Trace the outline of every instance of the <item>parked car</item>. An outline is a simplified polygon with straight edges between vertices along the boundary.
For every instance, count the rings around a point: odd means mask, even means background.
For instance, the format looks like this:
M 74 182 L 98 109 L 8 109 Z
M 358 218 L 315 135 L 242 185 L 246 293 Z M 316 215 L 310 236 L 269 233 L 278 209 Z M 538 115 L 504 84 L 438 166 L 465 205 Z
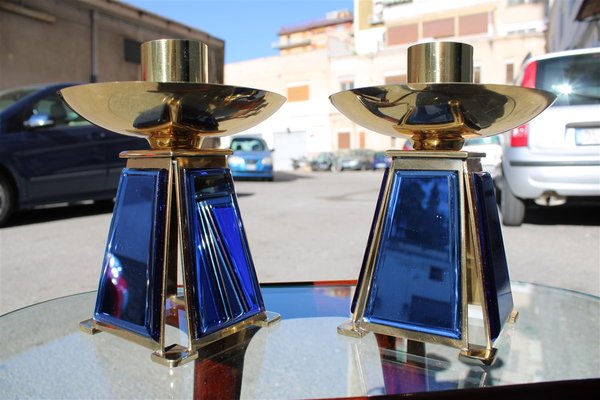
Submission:
M 332 171 L 336 169 L 337 158 L 334 152 L 319 152 L 317 156 L 312 159 L 310 163 L 311 169 L 313 171 Z
M 338 162 L 335 167 L 338 171 L 349 170 L 364 170 L 371 169 L 371 160 L 373 152 L 368 150 L 356 149 L 358 150 L 349 150 L 340 152 L 338 156 Z
M 297 158 L 292 158 L 291 161 L 293 170 L 295 170 L 304 169 L 310 165 L 310 162 L 306 156 L 302 156 Z
M 118 157 L 121 151 L 150 148 L 145 139 L 120 135 L 103 129 L 89 123 L 65 105 L 56 91 L 75 83 L 56 83 L 16 88 L 0 92 L 0 226 L 8 220 L 15 210 L 32 208 L 36 206 L 57 203 L 75 203 L 87 200 L 112 200 L 115 196 L 121 171 L 127 161 Z
M 527 207 L 532 202 L 544 206 L 560 205 L 568 201 L 585 200 L 600 201 L 600 47 L 548 54 L 528 60 L 521 70 L 517 83 L 523 86 L 547 90 L 555 93 L 558 97 L 555 103 L 532 121 L 504 134 L 503 165 L 504 183 L 501 194 L 501 207 L 502 220 L 505 225 L 518 226 L 524 219 Z
M 375 152 L 372 157 L 371 165 L 371 169 L 375 170 L 389 168 L 391 164 L 391 157 L 387 156 L 384 152 Z
M 252 136 L 237 136 L 232 138 L 229 149 L 233 150 L 233 155 L 228 157 L 228 165 L 234 178 L 239 178 L 262 179 L 272 181 L 274 177 L 273 170 L 272 152 L 263 138 Z
M 462 150 L 470 152 L 485 153 L 485 157 L 481 158 L 482 169 L 490 174 L 497 185 L 498 185 L 502 175 L 502 168 L 501 164 L 502 160 L 502 151 L 501 136 L 497 135 L 493 136 L 466 139 L 464 144 Z

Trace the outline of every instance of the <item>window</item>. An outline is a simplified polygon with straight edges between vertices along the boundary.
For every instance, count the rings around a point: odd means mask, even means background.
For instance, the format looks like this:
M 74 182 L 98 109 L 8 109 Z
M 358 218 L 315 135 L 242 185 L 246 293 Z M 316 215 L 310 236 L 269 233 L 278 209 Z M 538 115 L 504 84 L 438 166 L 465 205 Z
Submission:
M 506 83 L 508 84 L 512 84 L 514 80 L 514 63 L 510 62 L 512 63 L 507 63 L 505 64 L 506 68 Z
M 481 81 L 481 67 L 479 66 L 475 66 L 473 69 L 473 82 L 476 83 L 480 83 Z
M 459 17 L 459 35 L 487 34 L 488 30 L 488 13 L 480 13 L 478 14 L 468 15 Z
M 559 96 L 553 106 L 578 105 L 587 105 L 600 104 L 600 67 L 600 53 L 592 53 L 552 58 L 537 61 L 537 70 L 535 87 L 552 92 Z
M 35 87 L 30 88 L 18 89 L 2 92 L 0 92 L 0 111 L 1 111 L 11 106 L 16 103 L 20 99 L 29 95 L 35 92 L 39 88 Z
M 386 85 L 399 84 L 406 84 L 407 82 L 407 76 L 404 74 L 400 75 L 395 75 L 385 76 L 385 83 Z
M 125 38 L 124 41 L 124 60 L 128 62 L 137 63 L 137 64 L 141 63 L 141 47 L 140 49 L 141 44 L 140 42 Z
M 387 30 L 388 45 L 396 45 L 409 43 L 413 43 L 418 41 L 418 23 L 413 23 L 415 24 L 410 24 L 391 27 Z
M 514 5 L 529 4 L 540 3 L 544 1 L 545 0 L 508 0 L 508 4 L 509 6 Z
M 85 124 L 90 124 L 88 122 L 64 104 L 64 102 L 60 99 L 58 95 L 52 94 L 41 99 L 33 104 L 33 108 L 32 115 L 47 115 L 50 120 L 53 121 L 53 126 L 69 126 Z
M 289 102 L 305 101 L 309 99 L 309 85 L 303 85 L 301 86 L 295 86 L 287 88 L 287 97 Z
M 354 81 L 352 80 L 343 80 L 341 81 L 340 82 L 340 91 L 342 91 L 354 89 Z
M 263 139 L 257 138 L 241 138 L 233 138 L 231 142 L 230 148 L 234 151 L 244 151 L 249 152 L 253 151 L 258 152 L 264 152 L 269 150 L 266 143 Z
M 338 149 L 349 149 L 350 147 L 350 133 L 348 132 L 341 132 L 339 133 L 338 134 Z
M 423 37 L 428 38 L 430 37 L 435 38 L 447 37 L 454 36 L 454 18 L 447 18 L 443 19 L 425 22 L 423 24 Z
M 7 120 L 6 132 L 18 132 L 25 129 L 25 122 L 31 122 L 31 118 L 37 118 L 33 126 L 38 128 L 44 128 L 90 124 L 86 120 L 81 117 L 64 104 L 58 95 L 51 94 L 25 107 L 20 111 Z

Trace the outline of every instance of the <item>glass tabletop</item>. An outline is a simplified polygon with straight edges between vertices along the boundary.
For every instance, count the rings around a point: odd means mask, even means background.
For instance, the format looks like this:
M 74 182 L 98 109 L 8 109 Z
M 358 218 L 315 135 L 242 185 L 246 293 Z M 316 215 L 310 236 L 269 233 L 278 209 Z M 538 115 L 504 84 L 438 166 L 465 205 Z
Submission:
M 566 290 L 518 282 L 512 283 L 515 308 L 520 312 L 516 323 L 507 325 L 496 342 L 498 353 L 496 362 L 490 368 L 459 362 L 457 349 L 433 344 L 426 344 L 371 333 L 361 339 L 339 335 L 336 330 L 339 324 L 349 319 L 349 306 L 355 286 L 344 282 L 324 282 L 320 283 L 264 284 L 262 290 L 267 309 L 282 314 L 282 320 L 271 327 L 251 328 L 201 349 L 199 360 L 171 369 L 151 361 L 150 350 L 107 333 L 88 335 L 79 330 L 78 323 L 91 317 L 96 295 L 92 292 L 56 299 L 0 316 L 0 380 L 3 398 L 235 398 L 259 399 L 364 397 L 391 394 L 418 393 L 432 395 L 456 393 L 458 398 L 473 389 L 493 393 L 494 388 L 540 388 L 543 383 L 558 382 L 563 389 L 597 387 L 600 381 L 600 298 Z

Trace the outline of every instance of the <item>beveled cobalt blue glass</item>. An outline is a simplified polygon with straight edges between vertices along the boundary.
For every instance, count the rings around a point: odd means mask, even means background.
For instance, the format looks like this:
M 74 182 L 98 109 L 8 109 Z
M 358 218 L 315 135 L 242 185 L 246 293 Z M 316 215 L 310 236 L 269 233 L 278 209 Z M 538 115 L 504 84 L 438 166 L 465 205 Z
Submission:
M 398 328 L 457 339 L 461 338 L 462 313 L 461 304 L 460 233 L 458 176 L 456 171 L 426 171 L 398 170 L 393 173 L 391 191 L 375 263 L 372 282 L 363 318 L 371 322 Z
M 166 170 L 140 170 L 125 168 L 122 173 L 117 194 L 103 265 L 94 317 L 95 320 L 129 330 L 158 341 L 160 321 L 164 240 L 165 201 L 167 174 Z
M 192 261 L 191 282 L 197 283 L 192 289 L 194 314 L 200 317 L 196 319 L 196 339 L 232 325 L 265 310 L 235 195 L 232 177 L 227 169 L 184 169 L 183 174 L 185 192 L 187 225 L 191 242 L 187 255 Z
M 471 173 L 474 185 L 475 205 L 479 216 L 477 220 L 482 259 L 482 274 L 485 297 L 489 303 L 487 308 L 490 325 L 490 334 L 493 341 L 499 336 L 503 325 L 507 320 L 513 309 L 513 302 L 507 263 L 497 206 L 493 181 L 489 173 L 485 172 Z

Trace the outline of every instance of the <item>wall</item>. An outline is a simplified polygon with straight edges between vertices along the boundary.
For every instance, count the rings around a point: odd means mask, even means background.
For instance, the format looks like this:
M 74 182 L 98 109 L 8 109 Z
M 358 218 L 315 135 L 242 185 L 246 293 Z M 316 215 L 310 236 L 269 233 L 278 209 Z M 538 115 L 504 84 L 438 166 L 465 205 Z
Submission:
M 600 17 L 598 14 L 585 20 L 581 21 L 576 20 L 578 13 L 584 2 L 584 0 L 561 1 L 555 0 L 551 9 L 548 37 L 548 52 L 553 52 L 592 47 L 600 47 Z
M 0 90 L 35 83 L 62 81 L 80 82 L 130 80 L 139 80 L 139 63 L 124 60 L 124 42 L 126 38 L 140 43 L 161 38 L 182 38 L 203 41 L 209 45 L 211 82 L 222 82 L 224 65 L 224 42 L 203 32 L 121 3 L 105 0 L 0 0 Z

